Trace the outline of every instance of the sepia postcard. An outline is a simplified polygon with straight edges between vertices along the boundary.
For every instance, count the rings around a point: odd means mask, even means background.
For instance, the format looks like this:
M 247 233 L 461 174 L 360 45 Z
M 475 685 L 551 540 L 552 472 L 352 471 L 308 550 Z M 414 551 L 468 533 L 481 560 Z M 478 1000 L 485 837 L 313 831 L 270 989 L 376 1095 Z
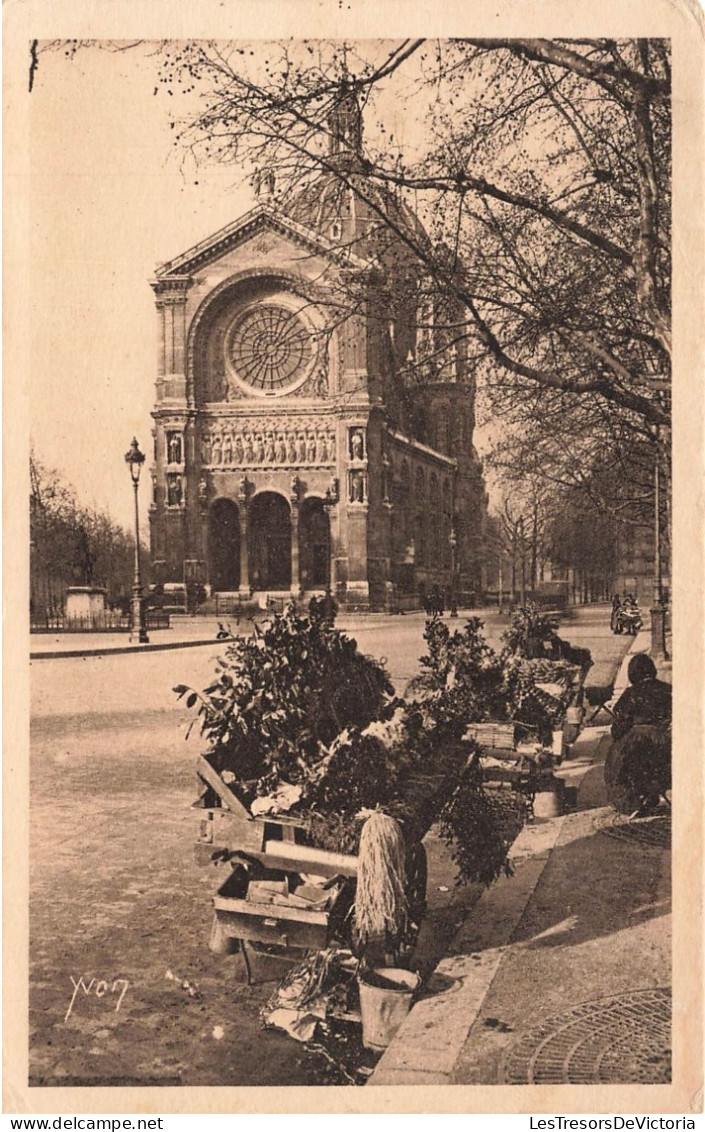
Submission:
M 11 1 L 4 6 L 4 1113 L 303 1113 L 670 1114 L 686 1130 L 703 1110 L 703 267 L 703 10 L 692 0 L 587 5 L 275 0 L 193 4 Z

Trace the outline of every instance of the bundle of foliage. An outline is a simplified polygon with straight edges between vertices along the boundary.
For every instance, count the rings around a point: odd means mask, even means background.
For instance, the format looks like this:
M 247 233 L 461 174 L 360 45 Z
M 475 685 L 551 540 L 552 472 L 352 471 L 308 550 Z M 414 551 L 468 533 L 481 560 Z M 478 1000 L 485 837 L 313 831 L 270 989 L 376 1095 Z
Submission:
M 282 615 L 276 615 L 262 628 L 256 626 L 251 636 L 231 639 L 218 663 L 216 679 L 201 693 L 181 684 L 174 689 L 179 697 L 186 696 L 187 707 L 196 707 L 202 733 L 211 745 L 207 756 L 217 772 L 229 771 L 245 801 L 273 791 L 283 782 L 293 785 L 315 783 L 322 777 L 316 770 L 330 754 L 329 747 L 344 728 L 362 729 L 381 716 L 394 690 L 382 665 L 358 652 L 357 643 L 322 618 L 299 617 L 292 605 Z
M 562 661 L 531 661 L 522 658 L 507 647 L 498 655 L 482 635 L 482 620 L 470 617 L 463 629 L 452 632 L 439 618 L 427 622 L 425 633 L 429 653 L 420 662 L 424 671 L 411 685 L 412 694 L 420 696 L 425 714 L 454 738 L 461 737 L 469 724 L 490 721 L 516 721 L 525 725 L 544 742 L 550 742 L 550 734 L 557 715 L 563 709 L 560 702 L 536 686 L 540 682 L 571 684 L 576 669 Z M 545 627 L 537 618 L 535 623 L 541 630 Z M 521 626 L 529 622 L 522 615 Z
M 555 634 L 556 621 L 544 615 L 536 605 L 530 605 L 517 611 L 509 631 L 505 636 L 506 646 L 499 655 L 488 644 L 482 632 L 483 622 L 478 618 L 469 618 L 463 629 L 452 632 L 438 617 L 427 622 L 425 633 L 429 653 L 421 659 L 422 674 L 411 682 L 409 691 L 417 700 L 417 710 L 422 712 L 428 734 L 429 720 L 446 738 L 459 739 L 470 723 L 512 721 L 517 725 L 517 738 L 533 738 L 550 746 L 552 729 L 561 723 L 565 705 L 563 695 L 553 695 L 537 685 L 548 683 L 570 688 L 578 674 L 578 665 L 562 659 L 526 658 L 521 648 L 527 634 Z
M 174 689 L 197 712 L 202 732 L 209 740 L 208 760 L 255 813 L 259 804 L 293 810 L 306 819 L 312 841 L 320 847 L 349 853 L 358 851 L 362 815 L 378 808 L 402 821 L 412 838 L 437 816 L 436 803 L 428 795 L 431 779 L 456 779 L 468 755 L 468 745 L 457 743 L 472 718 L 494 718 L 502 710 L 511 719 L 512 708 L 502 662 L 482 637 L 480 620 L 472 618 L 462 631 L 451 633 L 437 617 L 426 623 L 428 650 L 416 700 L 393 700 L 388 676 L 380 665 L 359 653 L 355 642 L 322 618 L 298 616 L 292 606 L 246 638 L 232 638 L 218 666 L 217 679 L 201 694 L 181 684 Z M 459 780 L 441 814 L 442 835 L 453 842 L 460 880 L 489 884 L 506 868 L 507 850 L 523 821 L 522 805 L 513 795 L 500 797 L 483 787 L 480 767 L 475 761 Z
M 554 662 L 525 660 L 519 656 L 507 655 L 504 661 L 504 674 L 506 691 L 518 732 L 517 738 L 522 738 L 522 731 L 528 736 L 536 737 L 541 743 L 551 745 L 553 727 L 560 725 L 564 712 L 564 702 L 537 685 L 544 682 L 559 683 L 534 668 L 538 662 L 544 667 Z M 559 661 L 559 673 L 566 667 Z
M 461 737 L 468 722 L 509 718 L 509 706 L 505 692 L 502 661 L 487 642 L 482 633 L 483 623 L 479 617 L 468 618 L 463 628 L 452 631 L 438 616 L 426 621 L 424 636 L 429 651 L 420 661 L 423 673 L 411 683 L 409 690 L 412 695 L 421 697 L 426 710 L 455 737 Z
M 510 624 L 503 637 L 509 652 L 525 657 L 531 657 L 537 654 L 537 644 L 555 637 L 558 626 L 558 621 L 547 614 L 534 602 L 528 602 L 523 606 L 519 607 L 513 612 Z
M 457 884 L 472 882 L 488 886 L 502 874 L 511 875 L 511 866 L 508 859 L 508 850 L 524 824 L 527 814 L 527 804 L 523 795 L 515 792 L 488 789 L 483 784 L 481 767 L 477 758 L 470 762 L 441 814 L 439 827 L 441 836 L 450 848 L 453 859 L 458 867 Z

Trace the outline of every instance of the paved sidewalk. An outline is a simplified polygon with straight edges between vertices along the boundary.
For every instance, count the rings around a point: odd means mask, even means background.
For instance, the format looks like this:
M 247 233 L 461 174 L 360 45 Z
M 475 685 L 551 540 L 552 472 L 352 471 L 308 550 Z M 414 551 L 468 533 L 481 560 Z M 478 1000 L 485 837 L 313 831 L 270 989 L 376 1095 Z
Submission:
M 577 812 L 527 825 L 512 846 L 513 877 L 498 880 L 475 905 L 417 1003 L 378 1064 L 369 1084 L 548 1084 L 667 1080 L 670 967 L 670 850 L 656 836 L 651 844 L 624 838 L 614 823 L 614 811 L 605 804 L 602 766 L 609 742 L 607 726 L 585 730 L 558 773 L 579 790 Z M 648 633 L 636 637 L 615 681 L 615 699 L 627 684 L 626 671 L 631 654 L 648 649 Z

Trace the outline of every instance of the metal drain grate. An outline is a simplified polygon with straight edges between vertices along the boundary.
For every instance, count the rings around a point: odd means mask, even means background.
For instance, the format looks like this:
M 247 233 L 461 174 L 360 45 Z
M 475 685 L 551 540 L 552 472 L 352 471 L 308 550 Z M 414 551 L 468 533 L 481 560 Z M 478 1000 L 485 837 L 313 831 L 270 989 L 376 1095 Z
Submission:
M 617 815 L 600 829 L 601 833 L 623 840 L 667 848 L 671 846 L 671 812 L 664 814 L 658 814 L 642 818 L 635 818 L 630 820 L 627 816 Z
M 562 1014 L 548 1019 L 522 1036 L 510 1051 L 503 1066 L 502 1079 L 506 1084 L 647 1084 L 668 1083 L 671 1078 L 671 988 L 651 988 L 581 1004 Z

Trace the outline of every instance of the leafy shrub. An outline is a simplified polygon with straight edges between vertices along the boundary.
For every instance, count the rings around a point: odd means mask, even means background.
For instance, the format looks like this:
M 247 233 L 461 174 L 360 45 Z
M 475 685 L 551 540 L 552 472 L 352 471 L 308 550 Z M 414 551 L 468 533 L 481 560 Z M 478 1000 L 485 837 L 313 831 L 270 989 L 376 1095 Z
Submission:
M 487 642 L 482 633 L 483 623 L 478 617 L 469 618 L 463 628 L 452 632 L 440 618 L 435 617 L 427 621 L 424 634 L 429 653 L 420 659 L 422 674 L 410 683 L 410 695 L 419 697 L 427 710 L 459 737 L 470 722 L 508 718 L 508 705 L 504 687 L 502 661 Z
M 217 677 L 202 694 L 181 684 L 174 689 L 180 697 L 186 696 L 186 706 L 197 708 L 202 734 L 210 741 L 209 760 L 218 772 L 230 771 L 248 797 L 267 792 L 281 780 L 294 784 L 306 782 L 336 736 L 347 727 L 363 728 L 381 715 L 394 690 L 384 669 L 378 662 L 359 653 L 356 642 L 322 619 L 299 616 L 291 606 L 282 615 L 275 615 L 263 628 L 255 627 L 252 636 L 232 639 L 218 663 Z
M 540 642 L 551 639 L 555 636 L 558 626 L 557 618 L 547 615 L 535 602 L 527 602 L 525 606 L 519 607 L 513 612 L 509 627 L 502 636 L 510 653 L 526 657 L 534 656 L 534 642 Z
M 527 802 L 521 794 L 502 790 L 492 790 L 483 786 L 482 773 L 478 760 L 474 760 L 466 769 L 440 816 L 439 833 L 448 846 L 458 869 L 456 884 L 476 883 L 488 886 L 502 874 L 511 875 L 511 867 L 508 860 L 508 850 L 524 824 L 527 813 Z

